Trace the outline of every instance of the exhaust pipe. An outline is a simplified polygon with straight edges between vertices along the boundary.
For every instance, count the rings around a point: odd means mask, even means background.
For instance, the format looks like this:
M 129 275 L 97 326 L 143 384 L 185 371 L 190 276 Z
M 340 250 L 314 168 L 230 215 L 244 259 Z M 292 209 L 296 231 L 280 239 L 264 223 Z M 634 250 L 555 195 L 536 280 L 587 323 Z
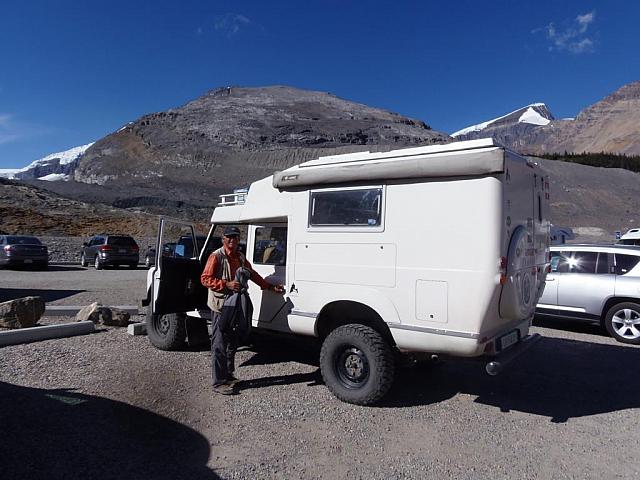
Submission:
M 498 375 L 504 368 L 507 365 L 516 359 L 521 355 L 527 351 L 543 338 L 538 334 L 532 334 L 523 339 L 516 345 L 508 349 L 493 360 L 487 363 L 485 367 L 487 374 L 494 376 Z

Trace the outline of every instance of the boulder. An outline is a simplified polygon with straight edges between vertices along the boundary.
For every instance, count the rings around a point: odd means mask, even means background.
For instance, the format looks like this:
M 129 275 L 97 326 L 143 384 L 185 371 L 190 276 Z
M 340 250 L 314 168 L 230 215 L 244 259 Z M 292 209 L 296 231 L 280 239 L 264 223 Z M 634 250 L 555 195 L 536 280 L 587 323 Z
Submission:
M 104 325 L 110 325 L 114 326 L 127 327 L 129 323 L 130 315 L 128 312 L 118 309 L 112 307 L 108 310 L 110 310 L 110 315 L 108 321 L 106 317 L 103 321 Z
M 40 297 L 34 296 L 31 296 L 0 303 L 0 327 L 10 328 L 10 329 L 31 327 L 36 325 L 38 321 L 43 314 L 45 309 L 45 301 Z
M 95 302 L 87 306 L 86 306 L 79 311 L 76 316 L 76 322 L 89 320 L 94 322 L 94 324 L 101 324 L 107 326 L 121 326 L 125 327 L 129 324 L 130 314 L 119 309 L 102 306 L 101 304 Z
M 97 302 L 95 302 L 82 308 L 76 315 L 76 322 L 91 320 L 96 324 L 100 323 L 100 312 L 103 307 Z

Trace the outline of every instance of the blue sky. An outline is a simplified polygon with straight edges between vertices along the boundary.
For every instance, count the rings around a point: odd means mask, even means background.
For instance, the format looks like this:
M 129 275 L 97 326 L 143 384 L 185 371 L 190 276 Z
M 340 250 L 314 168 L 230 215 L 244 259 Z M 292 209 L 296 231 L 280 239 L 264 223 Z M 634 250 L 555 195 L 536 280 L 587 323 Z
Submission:
M 0 20 L 0 168 L 21 167 L 40 157 L 99 139 L 144 114 L 182 105 L 212 88 L 229 85 L 258 86 L 279 84 L 330 92 L 340 97 L 421 119 L 437 130 L 449 133 L 535 102 L 545 102 L 556 117 L 570 117 L 625 84 L 640 79 L 640 28 L 640 2 L 619 0 L 601 1 L 539 0 L 535 2 L 493 1 L 326 1 L 110 0 L 28 0 L 4 3 Z

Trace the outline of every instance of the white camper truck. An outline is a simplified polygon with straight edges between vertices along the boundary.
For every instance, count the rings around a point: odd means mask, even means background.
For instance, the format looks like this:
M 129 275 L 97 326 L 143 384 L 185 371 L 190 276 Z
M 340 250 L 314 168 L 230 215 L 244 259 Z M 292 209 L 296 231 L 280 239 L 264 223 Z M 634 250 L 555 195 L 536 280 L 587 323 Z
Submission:
M 322 340 L 320 367 L 326 385 L 339 399 L 356 404 L 370 404 L 380 399 L 391 386 L 398 352 L 423 352 L 465 357 L 488 356 L 487 372 L 496 374 L 500 367 L 533 344 L 537 337 L 528 334 L 536 303 L 542 291 L 549 262 L 548 182 L 534 163 L 485 139 L 377 153 L 358 153 L 317 158 L 251 184 L 250 190 L 224 196 L 212 215 L 208 243 L 217 239 L 213 232 L 222 225 L 234 224 L 246 229 L 246 255 L 260 275 L 286 287 L 285 295 L 262 290 L 252 284 L 249 291 L 254 307 L 253 328 L 318 337 Z M 152 343 L 162 349 L 173 349 L 185 343 L 185 321 L 206 317 L 206 292 L 198 280 L 210 250 L 206 244 L 202 253 L 191 258 L 159 257 L 148 275 L 148 331 Z M 157 251 L 161 249 L 169 219 L 162 219 Z M 462 226 L 468 234 L 460 235 Z

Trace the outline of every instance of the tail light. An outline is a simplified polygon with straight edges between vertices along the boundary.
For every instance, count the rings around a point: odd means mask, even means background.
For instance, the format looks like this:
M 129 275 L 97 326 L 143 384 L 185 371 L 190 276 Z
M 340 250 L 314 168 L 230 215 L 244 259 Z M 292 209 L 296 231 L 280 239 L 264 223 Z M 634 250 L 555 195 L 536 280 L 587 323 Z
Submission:
M 11 245 L 8 245 L 4 246 L 4 251 L 8 253 L 13 251 L 14 249 L 15 248 Z
M 134 252 L 138 253 L 139 251 L 139 246 L 137 245 L 135 245 L 131 247 L 131 250 Z
M 97 249 L 101 252 L 111 251 L 112 249 L 112 247 L 108 245 L 103 245 L 101 246 Z
M 503 255 L 500 259 L 500 284 L 503 285 L 506 283 L 507 279 L 506 273 L 507 269 L 507 257 Z

